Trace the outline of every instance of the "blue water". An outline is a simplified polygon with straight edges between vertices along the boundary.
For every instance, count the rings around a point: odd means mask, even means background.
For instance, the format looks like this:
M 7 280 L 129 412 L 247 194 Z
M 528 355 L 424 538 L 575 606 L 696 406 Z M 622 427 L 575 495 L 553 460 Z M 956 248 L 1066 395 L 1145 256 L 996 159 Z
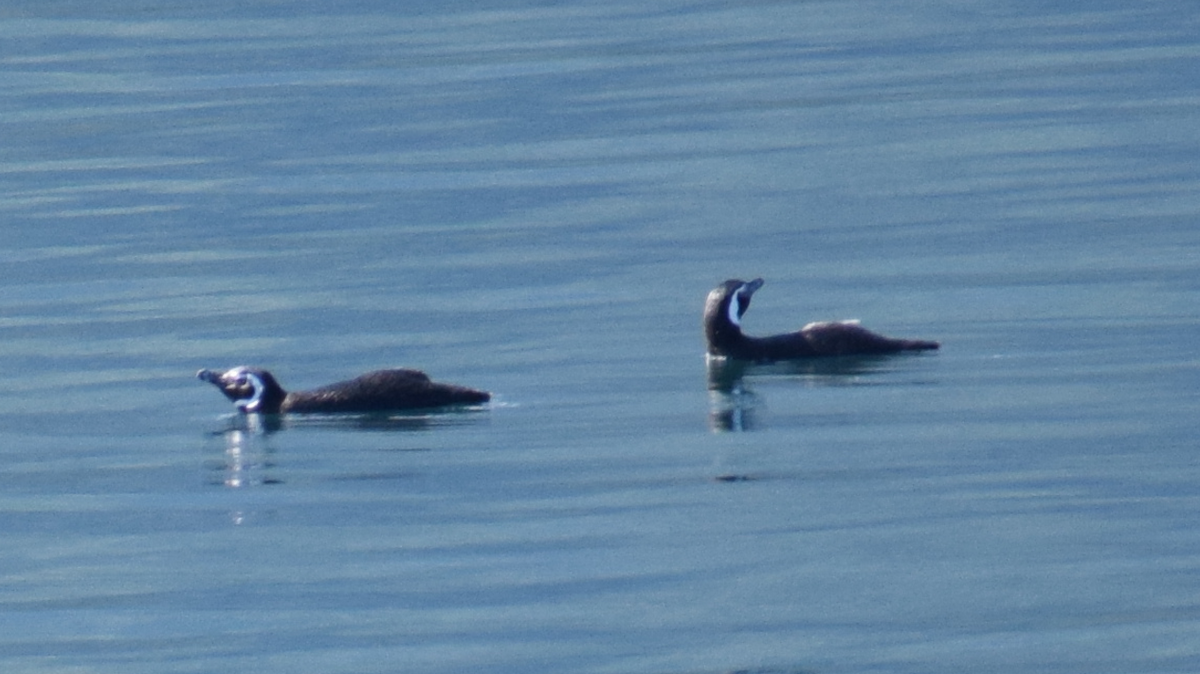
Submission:
M 1197 465 L 1200 293 L 1200 12 L 1179 3 L 867 2 L 444 5 L 113 2 L 11 4 L 0 26 L 0 668 L 5 672 L 594 672 L 803 674 L 845 672 L 1193 672 L 1200 669 L 1200 469 Z M 241 417 L 195 370 L 264 365 L 290 388 L 317 386 L 381 367 L 406 366 L 496 393 L 487 409 L 375 419 L 289 418 L 275 428 Z M 709 374 L 699 324 L 704 295 L 724 278 L 766 278 L 744 323 L 754 335 L 793 329 L 812 320 L 854 318 L 885 334 L 941 340 L 939 353 Z

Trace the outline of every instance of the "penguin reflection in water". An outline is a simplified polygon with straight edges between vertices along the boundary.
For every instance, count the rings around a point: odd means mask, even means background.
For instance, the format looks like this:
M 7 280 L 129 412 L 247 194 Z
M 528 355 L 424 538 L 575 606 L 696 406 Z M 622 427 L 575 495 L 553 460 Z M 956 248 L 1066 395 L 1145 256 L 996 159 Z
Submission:
M 458 385 L 431 381 L 425 373 L 408 369 L 378 370 L 353 379 L 310 390 L 286 392 L 270 373 L 262 369 L 240 366 L 221 373 L 202 368 L 197 374 L 197 378 L 215 385 L 243 413 L 272 414 L 362 414 L 480 404 L 490 401 L 490 393 Z
M 939 344 L 934 341 L 892 338 L 872 332 L 853 321 L 816 322 L 806 325 L 798 331 L 763 337 L 748 336 L 742 332 L 741 321 L 750 304 L 753 294 L 764 285 L 763 278 L 748 281 L 729 279 L 710 292 L 706 301 L 703 320 L 707 351 L 709 388 L 714 397 L 710 414 L 710 424 L 714 430 L 747 430 L 751 427 L 756 396 L 741 383 L 747 368 L 774 364 L 765 369 L 788 373 L 821 376 L 859 374 L 872 371 L 881 357 L 895 353 L 939 349 Z

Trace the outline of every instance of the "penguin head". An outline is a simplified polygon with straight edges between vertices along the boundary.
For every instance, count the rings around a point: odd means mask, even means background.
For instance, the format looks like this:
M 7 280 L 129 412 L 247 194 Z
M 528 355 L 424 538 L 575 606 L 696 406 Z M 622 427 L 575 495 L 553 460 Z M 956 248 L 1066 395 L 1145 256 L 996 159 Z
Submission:
M 765 283 L 761 277 L 748 282 L 737 280 L 726 281 L 723 285 L 734 286 L 729 293 L 730 300 L 726 311 L 730 322 L 740 327 L 741 318 L 749 307 L 753 294 Z
M 752 296 L 764 283 L 763 279 L 757 278 L 749 282 L 738 279 L 726 280 L 709 293 L 706 303 L 704 317 L 704 326 L 710 354 L 722 354 L 730 339 L 738 339 L 741 335 L 741 318 L 750 306 Z
M 262 369 L 239 366 L 220 373 L 205 369 L 198 371 L 197 378 L 215 385 L 242 413 L 252 413 L 273 414 L 278 412 L 286 394 L 270 373 Z
M 710 319 L 714 320 L 723 319 L 733 326 L 740 328 L 740 321 L 750 304 L 753 295 L 765 282 L 760 277 L 748 282 L 737 279 L 729 279 L 710 292 L 706 309 L 706 321 Z

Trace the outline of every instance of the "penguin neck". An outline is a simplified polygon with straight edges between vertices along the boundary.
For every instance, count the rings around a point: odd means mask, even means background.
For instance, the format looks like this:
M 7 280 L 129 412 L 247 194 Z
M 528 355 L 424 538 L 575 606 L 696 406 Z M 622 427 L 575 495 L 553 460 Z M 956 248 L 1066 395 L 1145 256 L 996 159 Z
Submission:
M 734 358 L 746 358 L 753 349 L 753 339 L 744 335 L 739 325 L 730 321 L 717 319 L 706 322 L 706 336 L 709 354 L 715 356 L 722 356 Z

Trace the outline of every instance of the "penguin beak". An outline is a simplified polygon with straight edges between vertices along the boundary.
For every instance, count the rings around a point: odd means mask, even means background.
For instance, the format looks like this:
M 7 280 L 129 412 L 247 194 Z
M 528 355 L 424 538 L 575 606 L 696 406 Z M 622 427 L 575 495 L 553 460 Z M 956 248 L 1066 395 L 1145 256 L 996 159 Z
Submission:
M 197 372 L 196 377 L 200 380 L 219 386 L 221 385 L 220 374 L 214 372 L 208 369 L 202 369 Z

